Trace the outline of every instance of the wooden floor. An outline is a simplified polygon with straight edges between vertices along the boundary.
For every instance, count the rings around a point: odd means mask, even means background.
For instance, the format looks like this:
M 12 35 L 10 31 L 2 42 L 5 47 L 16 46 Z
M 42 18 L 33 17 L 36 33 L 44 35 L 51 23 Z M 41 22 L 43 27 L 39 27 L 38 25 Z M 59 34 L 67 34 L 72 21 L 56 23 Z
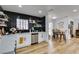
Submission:
M 42 43 L 32 45 L 30 46 L 18 49 L 16 49 L 16 53 L 19 54 L 31 54 L 29 53 L 33 54 L 38 53 L 42 53 L 45 48 L 47 50 L 48 43 L 46 42 L 40 42 Z M 44 52 L 45 52 L 45 51 L 44 50 Z M 46 52 L 47 52 L 47 51 L 46 50 Z
M 37 44 L 27 47 L 19 49 L 16 50 L 17 54 L 78 54 L 79 52 L 79 38 L 71 38 L 73 39 L 67 40 L 66 44 L 62 39 L 61 43 L 59 40 L 49 40 L 47 44 L 47 42 L 43 42 L 39 44 Z

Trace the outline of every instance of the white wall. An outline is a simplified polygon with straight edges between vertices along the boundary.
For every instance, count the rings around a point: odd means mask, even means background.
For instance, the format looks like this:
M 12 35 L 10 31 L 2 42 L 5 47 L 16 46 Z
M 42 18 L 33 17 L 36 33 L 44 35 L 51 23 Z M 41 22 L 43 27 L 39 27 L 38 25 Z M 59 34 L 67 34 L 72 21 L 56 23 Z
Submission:
M 46 28 L 45 29 L 47 33 L 49 29 L 48 28 L 49 21 L 47 20 L 49 19 L 47 14 L 45 17 L 46 23 L 45 21 L 46 25 L 45 26 Z

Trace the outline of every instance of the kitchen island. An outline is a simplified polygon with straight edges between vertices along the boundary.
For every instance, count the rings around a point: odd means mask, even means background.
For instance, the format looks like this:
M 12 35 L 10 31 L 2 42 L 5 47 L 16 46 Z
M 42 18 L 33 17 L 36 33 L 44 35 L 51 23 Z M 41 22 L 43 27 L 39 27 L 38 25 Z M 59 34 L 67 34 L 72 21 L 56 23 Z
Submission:
M 30 32 L 26 33 L 19 33 L 7 35 L 2 36 L 0 40 L 0 53 L 12 53 L 10 52 L 15 53 L 15 46 L 16 48 L 16 49 L 21 48 L 28 46 L 30 46 L 32 43 L 32 34 L 33 34 L 37 33 L 37 37 L 38 35 L 37 39 L 34 39 L 38 41 L 36 44 L 37 44 L 44 41 L 48 41 L 48 33 L 46 32 Z M 16 43 L 16 47 L 15 45 Z M 15 41 L 16 41 L 16 42 L 15 43 Z

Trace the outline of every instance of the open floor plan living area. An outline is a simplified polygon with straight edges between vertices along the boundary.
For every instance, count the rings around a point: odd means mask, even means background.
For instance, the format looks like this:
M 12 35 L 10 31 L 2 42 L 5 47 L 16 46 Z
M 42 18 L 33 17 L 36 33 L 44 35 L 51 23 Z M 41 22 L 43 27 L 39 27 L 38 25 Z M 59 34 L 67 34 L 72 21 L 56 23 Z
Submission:
M 0 54 L 79 54 L 79 5 L 0 5 Z

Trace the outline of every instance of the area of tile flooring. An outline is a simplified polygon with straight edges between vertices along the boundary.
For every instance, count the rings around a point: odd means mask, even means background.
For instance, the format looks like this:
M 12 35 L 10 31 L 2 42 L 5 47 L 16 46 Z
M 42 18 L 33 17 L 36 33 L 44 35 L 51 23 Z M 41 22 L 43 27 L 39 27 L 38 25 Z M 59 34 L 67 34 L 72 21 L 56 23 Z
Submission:
M 71 39 L 66 41 L 66 44 L 62 39 L 61 43 L 59 40 L 48 40 L 48 44 L 47 42 L 41 42 L 41 43 L 30 46 L 24 48 L 18 49 L 16 50 L 17 54 L 78 54 L 79 52 L 79 38 L 73 38 Z

